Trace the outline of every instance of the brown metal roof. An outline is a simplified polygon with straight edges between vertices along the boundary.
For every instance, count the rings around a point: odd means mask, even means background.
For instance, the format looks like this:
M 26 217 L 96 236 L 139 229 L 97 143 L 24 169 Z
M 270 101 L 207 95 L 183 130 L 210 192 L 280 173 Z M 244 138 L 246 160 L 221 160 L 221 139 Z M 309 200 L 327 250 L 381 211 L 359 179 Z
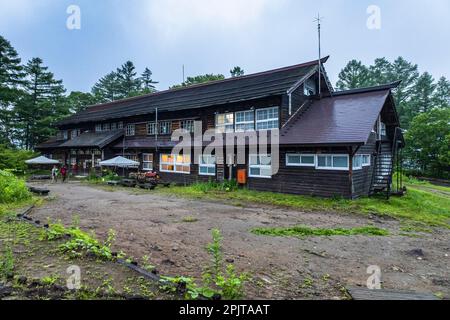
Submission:
M 60 145 L 60 147 L 65 148 L 93 147 L 102 148 L 120 138 L 124 134 L 123 130 L 115 130 L 117 131 L 97 132 L 88 132 L 84 133 L 77 137 L 67 141 Z
M 175 111 L 187 109 L 199 108 L 266 97 L 269 96 L 283 94 L 318 65 L 318 60 L 305 63 L 248 75 L 181 88 L 168 90 L 146 95 L 130 98 L 93 106 L 66 119 L 60 121 L 57 125 L 64 125 L 96 121 L 103 121 L 120 118 L 154 113 L 156 108 L 160 111 Z M 328 57 L 324 57 L 321 62 L 326 63 Z
M 280 132 L 280 145 L 322 145 L 345 144 L 362 144 L 366 143 L 378 117 L 390 93 L 390 87 L 383 86 L 364 90 L 340 92 L 335 95 L 317 100 L 310 105 L 305 112 L 301 112 L 294 116 L 285 126 Z

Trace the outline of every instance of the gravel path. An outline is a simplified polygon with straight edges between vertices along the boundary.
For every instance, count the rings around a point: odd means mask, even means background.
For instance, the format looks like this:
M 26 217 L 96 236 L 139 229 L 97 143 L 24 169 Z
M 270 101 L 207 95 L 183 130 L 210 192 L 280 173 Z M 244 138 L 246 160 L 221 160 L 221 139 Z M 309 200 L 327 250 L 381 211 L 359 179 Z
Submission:
M 328 212 L 305 213 L 300 211 L 256 205 L 240 204 L 229 205 L 222 203 L 191 200 L 156 193 L 119 189 L 113 192 L 105 188 L 88 186 L 80 183 L 42 185 L 52 190 L 50 200 L 32 214 L 44 222 L 46 218 L 59 219 L 66 224 L 70 224 L 74 215 L 79 215 L 80 227 L 93 230 L 103 240 L 110 228 L 117 231 L 117 248 L 138 259 L 146 254 L 162 274 L 194 276 L 200 278 L 202 270 L 210 261 L 204 247 L 211 241 L 211 229 L 218 228 L 222 231 L 225 259 L 234 262 L 239 270 L 250 272 L 253 279 L 247 288 L 248 298 L 291 299 L 342 299 L 341 286 L 365 286 L 368 276 L 366 270 L 369 265 L 377 265 L 381 267 L 384 288 L 436 293 L 441 292 L 446 298 L 450 298 L 450 230 L 435 229 L 433 234 L 424 234 L 419 238 L 400 236 L 400 224 L 395 220 L 359 215 L 350 215 Z M 290 226 L 302 224 L 314 227 L 352 227 L 372 225 L 389 230 L 392 235 L 387 237 L 371 237 L 363 236 L 341 237 L 281 238 L 257 236 L 248 231 L 255 227 L 269 227 Z M 182 222 L 185 217 L 194 217 L 196 222 Z

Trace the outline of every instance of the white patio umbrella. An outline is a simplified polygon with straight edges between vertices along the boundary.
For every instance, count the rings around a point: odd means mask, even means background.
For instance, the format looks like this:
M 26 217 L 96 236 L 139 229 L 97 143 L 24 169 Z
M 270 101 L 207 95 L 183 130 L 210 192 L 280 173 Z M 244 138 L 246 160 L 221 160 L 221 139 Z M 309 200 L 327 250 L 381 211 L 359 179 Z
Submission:
M 57 160 L 50 159 L 44 156 L 40 156 L 36 158 L 35 158 L 25 161 L 26 164 L 47 165 L 57 164 L 61 163 Z
M 100 166 L 117 167 L 125 168 L 130 167 L 137 167 L 139 166 L 139 162 L 134 161 L 121 156 L 119 156 L 112 159 L 107 160 L 103 161 L 100 162 Z

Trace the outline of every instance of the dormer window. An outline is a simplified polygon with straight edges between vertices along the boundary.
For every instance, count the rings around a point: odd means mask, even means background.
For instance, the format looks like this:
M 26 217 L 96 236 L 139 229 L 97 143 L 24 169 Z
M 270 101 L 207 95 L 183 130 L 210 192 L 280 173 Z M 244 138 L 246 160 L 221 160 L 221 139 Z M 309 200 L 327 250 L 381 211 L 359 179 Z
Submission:
M 313 79 L 309 79 L 305 81 L 304 86 L 304 95 L 309 96 L 317 95 L 316 94 L 316 85 L 314 80 Z
M 135 134 L 135 126 L 134 124 L 130 124 L 126 126 L 126 128 L 125 132 L 126 136 L 134 136 Z

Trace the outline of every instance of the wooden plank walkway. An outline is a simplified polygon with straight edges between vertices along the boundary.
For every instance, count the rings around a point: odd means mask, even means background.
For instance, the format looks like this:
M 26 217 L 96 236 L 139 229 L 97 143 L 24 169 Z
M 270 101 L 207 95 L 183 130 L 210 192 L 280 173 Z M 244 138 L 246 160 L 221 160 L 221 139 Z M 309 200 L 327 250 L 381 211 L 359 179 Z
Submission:
M 428 293 L 423 293 L 408 291 L 386 290 L 385 289 L 379 290 L 371 290 L 366 288 L 354 287 L 350 287 L 346 289 L 354 300 L 440 300 L 432 294 Z

